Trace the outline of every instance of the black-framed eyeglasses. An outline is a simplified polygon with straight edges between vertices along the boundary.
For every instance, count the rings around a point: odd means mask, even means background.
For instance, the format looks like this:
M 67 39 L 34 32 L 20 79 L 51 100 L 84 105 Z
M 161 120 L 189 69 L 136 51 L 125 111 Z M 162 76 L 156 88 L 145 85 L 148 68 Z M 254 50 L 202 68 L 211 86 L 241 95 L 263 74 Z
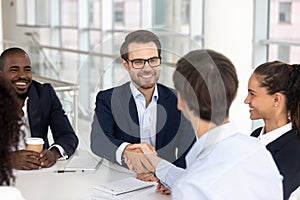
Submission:
M 127 61 L 132 63 L 133 68 L 138 69 L 142 69 L 145 65 L 147 61 L 149 65 L 152 68 L 160 66 L 161 62 L 161 57 L 152 57 L 148 59 L 135 59 L 131 60 L 127 59 Z

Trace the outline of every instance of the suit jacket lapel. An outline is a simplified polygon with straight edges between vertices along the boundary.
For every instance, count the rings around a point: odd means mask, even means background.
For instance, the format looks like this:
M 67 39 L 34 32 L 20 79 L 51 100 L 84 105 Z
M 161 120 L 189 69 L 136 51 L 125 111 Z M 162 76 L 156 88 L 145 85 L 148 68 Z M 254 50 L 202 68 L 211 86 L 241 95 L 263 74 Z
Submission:
M 40 106 L 39 102 L 38 93 L 34 85 L 31 85 L 30 89 L 29 90 L 29 98 L 27 104 L 27 109 L 31 134 L 32 137 L 39 137 L 42 132 L 41 127 L 41 117 Z
M 134 138 L 140 138 L 140 133 L 138 117 L 137 109 L 129 86 L 129 83 L 126 83 L 125 85 L 118 88 L 115 88 L 112 94 L 111 101 L 112 109 L 114 117 L 119 128 L 132 137 L 132 141 L 139 142 Z
M 256 137 L 258 138 L 261 132 L 262 128 L 261 126 L 260 128 L 258 128 L 251 133 L 251 136 Z
M 171 108 L 169 103 L 167 103 L 171 101 L 167 100 L 171 97 L 166 93 L 164 91 L 158 83 L 158 92 L 159 96 L 157 104 L 157 115 L 156 138 L 156 149 L 158 149 L 164 146 L 165 142 L 164 141 L 164 135 L 166 127 L 167 120 L 167 116 L 170 111 Z
M 276 155 L 282 148 L 283 150 L 283 146 L 289 143 L 289 141 L 292 141 L 296 139 L 296 134 L 293 129 L 288 132 L 284 134 L 272 142 L 267 145 L 266 148 L 273 154 L 271 155 Z

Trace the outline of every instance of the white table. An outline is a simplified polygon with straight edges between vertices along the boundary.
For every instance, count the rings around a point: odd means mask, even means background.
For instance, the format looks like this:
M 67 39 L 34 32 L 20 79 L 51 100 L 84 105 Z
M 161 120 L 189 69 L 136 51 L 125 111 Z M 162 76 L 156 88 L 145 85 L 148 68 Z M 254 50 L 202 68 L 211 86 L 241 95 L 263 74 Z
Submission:
M 120 166 L 111 163 L 106 160 L 105 159 L 96 171 L 76 172 L 71 172 L 59 173 L 50 171 L 30 173 L 17 173 L 16 186 L 27 200 L 83 200 L 114 199 L 113 197 L 109 198 L 98 198 L 93 194 L 97 191 L 93 187 L 103 183 L 107 183 L 113 181 L 131 176 L 135 177 L 135 174 Z M 144 191 L 140 191 L 139 196 L 132 199 L 155 200 L 157 199 L 168 200 L 172 198 L 170 196 L 162 195 L 155 192 L 155 187 L 152 187 Z M 57 166 L 59 168 L 67 162 L 65 161 L 58 161 Z
M 289 199 L 290 200 L 300 200 L 300 185 L 291 195 Z

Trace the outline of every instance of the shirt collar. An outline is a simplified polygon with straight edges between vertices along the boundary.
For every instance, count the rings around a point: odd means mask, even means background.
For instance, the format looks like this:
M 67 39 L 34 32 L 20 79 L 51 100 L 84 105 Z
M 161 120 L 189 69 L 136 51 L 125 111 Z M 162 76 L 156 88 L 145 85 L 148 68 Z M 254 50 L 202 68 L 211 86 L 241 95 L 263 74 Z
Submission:
M 22 119 L 22 125 L 20 129 L 22 130 L 25 135 L 24 134 L 24 138 L 23 138 L 20 133 L 19 145 L 19 149 L 25 149 L 25 142 L 24 142 L 27 138 L 31 137 L 31 132 L 30 127 L 28 114 L 27 107 L 27 103 L 29 98 L 27 97 L 24 102 L 24 104 L 22 108 L 24 115 L 23 114 L 21 121 Z
M 29 97 L 26 97 L 24 101 L 24 104 L 22 108 L 22 109 L 24 113 L 27 109 L 27 104 Z
M 239 132 L 234 123 L 230 122 L 214 128 L 210 130 L 200 137 L 193 146 L 186 157 L 187 165 L 188 165 L 194 161 L 194 160 L 199 159 L 205 158 L 214 148 L 217 144 L 218 142 L 238 133 Z
M 142 93 L 134 86 L 132 82 L 130 84 L 130 89 L 133 96 L 135 100 L 138 98 L 143 97 Z M 158 93 L 157 84 L 155 84 L 155 87 L 154 92 L 152 97 L 152 101 L 154 99 L 156 101 L 157 101 L 159 97 Z
M 265 127 L 262 129 L 260 134 L 258 138 L 259 138 L 264 145 L 267 145 L 275 140 L 284 134 L 292 129 L 292 124 L 291 122 L 281 127 L 271 131 L 267 133 L 265 133 Z

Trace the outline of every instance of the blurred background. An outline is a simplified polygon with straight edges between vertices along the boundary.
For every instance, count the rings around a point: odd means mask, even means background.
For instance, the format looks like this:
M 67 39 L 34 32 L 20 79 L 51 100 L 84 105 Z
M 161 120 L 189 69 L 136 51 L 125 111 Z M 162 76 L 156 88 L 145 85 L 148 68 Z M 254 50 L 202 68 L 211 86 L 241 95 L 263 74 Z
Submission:
M 1 4 L 0 49 L 4 49 L 14 46 L 22 47 L 28 52 L 31 58 L 34 78 L 42 82 L 49 82 L 53 84 L 76 131 L 82 135 L 85 142 L 89 143 L 90 126 L 95 105 L 95 96 L 98 91 L 118 85 L 129 80 L 126 72 L 121 65 L 119 53 L 119 48 L 126 34 L 137 29 L 147 29 L 155 32 L 161 39 L 163 52 L 162 57 L 162 73 L 159 81 L 173 88 L 172 77 L 175 64 L 179 57 L 194 49 L 207 48 L 218 51 L 230 58 L 237 68 L 240 82 L 238 95 L 231 109 L 230 117 L 244 133 L 248 134 L 262 122 L 249 120 L 249 106 L 243 103 L 247 93 L 247 82 L 254 68 L 265 61 L 280 60 L 290 63 L 300 63 L 300 0 L 171 0 L 2 0 Z

